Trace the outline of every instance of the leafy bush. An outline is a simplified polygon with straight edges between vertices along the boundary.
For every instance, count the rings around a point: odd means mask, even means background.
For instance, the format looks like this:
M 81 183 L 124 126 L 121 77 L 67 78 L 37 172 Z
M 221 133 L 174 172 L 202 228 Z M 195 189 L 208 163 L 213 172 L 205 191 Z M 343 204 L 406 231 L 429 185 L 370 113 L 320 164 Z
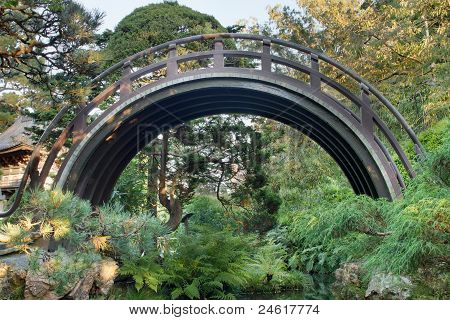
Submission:
M 147 200 L 148 187 L 147 182 L 147 176 L 145 171 L 139 164 L 139 159 L 136 158 L 131 160 L 120 176 L 114 188 L 110 201 L 110 203 L 120 203 L 126 211 L 133 213 L 140 213 L 148 211 Z
M 25 194 L 25 200 L 16 214 L 0 226 L 0 240 L 8 245 L 30 253 L 30 269 L 35 272 L 43 273 L 56 284 L 57 291 L 63 292 L 67 285 L 73 284 L 92 264 L 103 256 L 109 256 L 123 263 L 121 274 L 130 275 L 135 279 L 137 290 L 145 285 L 156 291 L 159 283 L 157 279 L 153 274 L 161 270 L 161 266 L 156 262 L 160 254 L 164 254 L 167 248 L 164 244 L 168 230 L 155 218 L 148 214 L 132 215 L 117 204 L 104 206 L 93 211 L 89 203 L 76 197 L 70 193 L 65 193 L 60 190 L 45 191 L 41 190 Z M 48 259 L 40 259 L 45 253 L 39 249 L 32 249 L 28 244 L 34 239 L 40 237 L 49 238 L 65 247 L 60 246 L 56 252 Z
M 207 225 L 212 228 L 218 230 L 222 230 L 231 223 L 231 219 L 227 219 L 225 215 L 225 211 L 221 203 L 215 197 L 211 196 L 196 196 L 184 207 L 184 212 L 193 214 L 189 221 L 194 224 L 203 225 Z
M 203 232 L 190 235 L 180 235 L 173 247 L 173 252 L 166 257 L 163 262 L 164 274 L 162 278 L 163 285 L 170 293 L 172 299 L 184 297 L 191 299 L 209 298 L 220 299 L 235 299 L 234 294 L 244 287 L 248 279 L 248 274 L 245 267 L 250 258 L 249 253 L 252 244 L 248 237 L 232 235 L 230 232 L 204 231 Z
M 412 181 L 404 193 L 404 198 L 383 207 L 386 212 L 387 230 L 391 235 L 384 239 L 373 255 L 369 259 L 367 265 L 371 270 L 383 270 L 397 273 L 414 272 L 420 266 L 432 266 L 441 264 L 448 265 L 448 244 L 450 237 L 450 193 L 448 175 L 443 175 L 442 171 L 443 163 L 448 164 L 450 159 L 449 140 L 442 147 L 423 164 L 421 175 Z
M 56 293 L 61 294 L 65 293 L 69 289 L 84 275 L 85 271 L 91 267 L 93 263 L 99 261 L 101 258 L 100 254 L 92 252 L 80 252 L 70 253 L 60 247 L 51 257 L 45 257 L 45 253 L 41 250 L 36 250 L 31 254 L 29 264 L 29 271 L 49 279 L 51 284 L 54 284 Z
M 89 234 L 95 235 L 92 239 L 102 239 L 106 241 L 104 248 L 97 248 L 122 261 L 138 261 L 144 254 L 158 252 L 157 241 L 168 233 L 167 228 L 161 224 L 159 220 L 149 214 L 133 215 L 125 210 L 120 206 L 116 204 L 104 206 L 98 209 L 94 216 L 86 222 L 86 229 Z
M 416 272 L 418 267 L 448 266 L 448 246 L 450 227 L 450 193 L 447 169 L 450 155 L 449 142 L 448 140 L 430 156 L 428 160 L 420 165 L 418 177 L 410 181 L 403 197 L 393 202 L 388 202 L 382 199 L 376 200 L 363 196 L 352 195 L 338 201 L 325 200 L 323 204 L 318 204 L 309 208 L 290 213 L 290 223 L 286 225 L 287 231 L 286 240 L 289 246 L 297 255 L 303 270 L 310 272 L 328 273 L 334 271 L 343 262 L 358 260 L 364 262 L 365 269 L 371 274 L 375 272 L 412 273 Z M 284 217 L 283 222 L 289 221 Z
M 421 142 L 424 146 L 427 152 L 433 153 L 440 152 L 439 150 L 447 145 L 450 138 L 450 117 L 446 117 L 437 123 L 433 126 L 424 131 L 419 134 L 419 138 Z
M 312 285 L 311 278 L 303 273 L 294 269 L 290 262 L 294 261 L 288 259 L 288 254 L 285 248 L 280 243 L 276 243 L 270 239 L 265 244 L 257 248 L 257 252 L 252 257 L 252 262 L 248 264 L 247 269 L 250 276 L 248 283 L 246 287 L 246 291 L 259 292 L 277 292 L 288 289 L 298 289 L 308 287 Z
M 303 269 L 308 272 L 331 272 L 337 268 L 340 263 L 358 259 L 370 252 L 379 239 L 370 235 L 383 231 L 382 226 L 383 216 L 379 210 L 377 202 L 365 196 L 353 196 L 337 203 L 326 203 L 298 213 L 293 218 L 293 222 L 288 231 L 288 237 L 292 242 L 292 246 L 296 247 Z
M 52 238 L 56 240 L 64 240 L 70 245 L 76 247 L 84 245 L 86 234 L 79 226 L 85 224 L 90 218 L 92 211 L 89 202 L 80 199 L 69 193 L 64 193 L 60 190 L 52 190 L 48 191 L 35 191 L 25 194 L 22 204 L 18 211 L 3 224 L 0 227 L 3 238 L 2 242 L 6 242 L 10 246 L 14 246 L 25 251 L 29 249 L 28 244 L 32 239 L 41 236 L 45 238 Z
M 158 292 L 158 286 L 160 285 L 161 279 L 163 272 L 161 265 L 157 261 L 157 256 L 151 254 L 147 254 L 147 255 L 135 260 L 125 260 L 123 265 L 120 270 L 121 275 L 131 275 L 135 282 L 135 287 L 138 292 L 145 286 L 155 292 Z
M 65 246 L 75 252 L 96 251 L 120 260 L 127 261 L 139 259 L 146 252 L 157 251 L 157 239 L 167 234 L 167 229 L 155 218 L 148 214 L 132 215 L 117 204 L 101 207 L 93 212 L 88 201 L 82 200 L 70 193 L 65 193 L 60 190 L 38 190 L 27 194 L 22 206 L 14 216 L 0 226 L 1 241 L 25 251 L 29 250 L 28 244 L 32 239 L 41 237 L 64 241 Z

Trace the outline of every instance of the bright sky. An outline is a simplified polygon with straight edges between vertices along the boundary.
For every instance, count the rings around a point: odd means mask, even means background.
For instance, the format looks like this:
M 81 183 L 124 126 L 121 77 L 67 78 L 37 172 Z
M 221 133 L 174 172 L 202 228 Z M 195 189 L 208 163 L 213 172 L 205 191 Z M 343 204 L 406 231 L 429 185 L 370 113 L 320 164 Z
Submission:
M 238 20 L 243 19 L 255 18 L 259 21 L 264 21 L 268 20 L 267 5 L 273 6 L 276 4 L 294 6 L 297 0 L 178 0 L 178 3 L 190 7 L 195 10 L 214 16 L 224 26 L 229 26 L 235 24 Z M 76 0 L 90 10 L 95 8 L 106 13 L 101 30 L 114 28 L 120 20 L 130 13 L 136 8 L 152 3 L 158 3 L 163 1 L 161 0 Z

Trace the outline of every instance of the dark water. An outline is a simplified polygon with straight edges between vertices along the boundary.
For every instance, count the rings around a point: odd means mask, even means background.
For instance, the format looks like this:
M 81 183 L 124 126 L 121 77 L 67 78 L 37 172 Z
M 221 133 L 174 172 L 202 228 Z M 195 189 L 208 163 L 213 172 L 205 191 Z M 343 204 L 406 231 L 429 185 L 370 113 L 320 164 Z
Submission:
M 288 290 L 280 292 L 273 292 L 251 293 L 245 293 L 238 295 L 237 299 L 244 300 L 330 300 L 334 298 L 331 291 L 332 278 L 323 278 L 313 277 L 313 286 L 310 287 L 303 290 Z
M 303 290 L 286 290 L 279 292 L 270 292 L 244 293 L 236 294 L 236 298 L 239 300 L 329 300 L 334 299 L 330 288 L 335 278 L 329 277 L 324 277 L 312 276 L 313 285 Z M 137 300 L 153 300 L 170 299 L 170 293 L 160 291 L 156 294 L 152 290 L 145 288 L 138 292 L 134 288 L 131 282 L 124 282 L 115 284 L 115 291 L 112 295 L 112 299 Z

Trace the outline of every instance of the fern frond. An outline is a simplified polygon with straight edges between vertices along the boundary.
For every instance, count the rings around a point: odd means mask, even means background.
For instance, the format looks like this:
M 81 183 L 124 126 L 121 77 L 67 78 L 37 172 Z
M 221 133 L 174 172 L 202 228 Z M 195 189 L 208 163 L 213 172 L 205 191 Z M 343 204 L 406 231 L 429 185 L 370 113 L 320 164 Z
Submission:
M 195 299 L 200 299 L 200 293 L 198 288 L 195 283 L 191 283 L 190 285 L 186 286 L 183 290 L 187 297 L 192 300 Z

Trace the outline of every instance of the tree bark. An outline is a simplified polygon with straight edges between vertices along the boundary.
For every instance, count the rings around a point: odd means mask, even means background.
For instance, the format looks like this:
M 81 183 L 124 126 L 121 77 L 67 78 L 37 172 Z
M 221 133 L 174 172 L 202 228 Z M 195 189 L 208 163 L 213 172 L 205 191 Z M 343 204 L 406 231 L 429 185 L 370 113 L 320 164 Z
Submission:
M 147 153 L 147 158 L 148 156 L 147 163 L 147 207 L 153 216 L 157 216 L 158 189 L 158 162 L 156 157 L 154 153 L 156 146 L 154 145 L 150 147 Z
M 175 193 L 176 181 L 172 181 L 170 188 L 170 192 L 168 192 L 167 181 L 167 164 L 168 160 L 169 140 L 169 132 L 165 132 L 163 135 L 161 151 L 161 156 L 159 178 L 159 185 L 158 194 L 160 203 L 168 210 L 169 214 L 169 219 L 166 224 L 166 225 L 170 230 L 175 231 L 181 223 L 182 215 L 182 206 L 181 202 Z

